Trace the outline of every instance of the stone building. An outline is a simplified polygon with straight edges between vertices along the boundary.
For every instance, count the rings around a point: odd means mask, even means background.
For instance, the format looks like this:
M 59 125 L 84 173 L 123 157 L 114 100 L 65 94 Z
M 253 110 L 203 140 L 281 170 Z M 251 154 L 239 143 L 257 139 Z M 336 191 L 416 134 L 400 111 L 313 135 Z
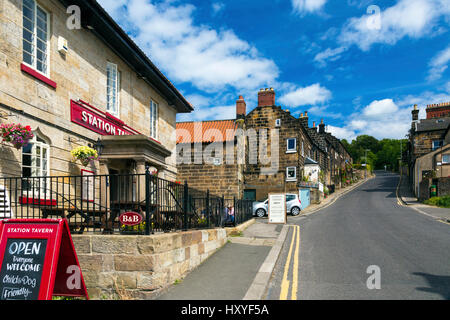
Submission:
M 98 174 L 135 172 L 143 173 L 146 164 L 155 167 L 160 177 L 175 181 L 177 172 L 175 155 L 176 145 L 176 114 L 191 112 L 193 108 L 172 84 L 96 1 L 16 0 L 2 0 L 0 6 L 0 123 L 18 123 L 31 126 L 35 137 L 28 146 L 18 150 L 5 143 L 0 145 L 0 176 L 57 176 L 78 175 L 85 171 Z M 101 148 L 100 162 L 96 161 L 83 170 L 79 163 L 73 161 L 70 151 L 77 146 L 89 146 Z M 66 9 L 72 5 L 78 6 L 81 14 L 80 27 L 69 28 L 67 22 L 70 16 Z
M 261 89 L 258 93 L 258 105 L 246 114 L 246 103 L 241 95 L 236 102 L 236 119 L 228 120 L 177 123 L 178 148 L 176 157 L 181 161 L 178 165 L 178 180 L 187 180 L 191 186 L 220 195 L 242 197 L 247 199 L 260 200 L 266 197 L 269 192 L 284 192 L 297 193 L 302 182 L 313 180 L 316 173 L 320 182 L 328 185 L 333 183 L 332 176 L 328 172 L 329 168 L 340 168 L 345 161 L 332 161 L 330 157 L 349 160 L 349 155 L 338 140 L 324 130 L 323 120 L 319 132 L 313 122 L 313 127 L 309 129 L 309 120 L 307 111 L 298 118 L 294 117 L 288 110 L 276 105 L 274 89 Z M 216 157 L 211 157 L 211 149 L 225 150 Z M 198 162 L 193 160 L 196 153 Z M 305 164 L 309 166 L 305 173 Z M 314 172 L 317 166 L 319 172 Z M 192 160 L 187 165 L 188 159 Z M 185 157 L 186 153 L 191 155 Z
M 419 198 L 426 199 L 429 197 L 429 187 L 434 179 L 446 178 L 450 177 L 450 136 L 449 132 L 450 128 L 450 102 L 444 103 L 427 105 L 426 111 L 427 115 L 426 119 L 419 119 L 419 111 L 416 104 L 412 112 L 412 122 L 409 134 L 409 142 L 407 154 L 407 158 L 409 169 L 409 174 L 412 189 Z M 439 190 L 440 194 L 446 194 L 446 187 Z M 433 183 L 438 183 L 438 180 Z M 450 193 L 450 188 L 447 192 Z
M 258 141 L 253 140 L 249 137 L 247 145 L 247 159 L 244 174 L 246 197 L 258 200 L 265 199 L 270 192 L 277 192 L 298 193 L 299 183 L 303 180 L 305 160 L 309 157 L 315 158 L 315 153 L 319 150 L 307 131 L 308 118 L 306 113 L 304 117 L 296 118 L 288 110 L 284 110 L 275 104 L 275 90 L 271 89 L 261 89 L 258 93 L 258 105 L 245 117 L 245 127 L 247 131 L 254 130 L 258 135 Z M 268 163 L 266 164 L 261 161 L 252 162 L 250 157 L 256 158 L 256 152 L 259 157 L 267 155 Z M 266 137 L 267 142 L 263 143 Z M 266 146 L 261 147 L 262 143 Z
M 242 151 L 244 147 L 243 142 L 237 135 L 238 128 L 242 128 L 242 121 L 234 119 L 225 120 L 194 122 L 181 122 L 177 123 L 177 157 L 178 181 L 187 181 L 190 187 L 202 191 L 210 191 L 211 195 L 222 196 L 227 199 L 232 199 L 233 197 L 242 198 L 243 194 L 243 161 L 238 159 L 240 153 L 242 158 Z

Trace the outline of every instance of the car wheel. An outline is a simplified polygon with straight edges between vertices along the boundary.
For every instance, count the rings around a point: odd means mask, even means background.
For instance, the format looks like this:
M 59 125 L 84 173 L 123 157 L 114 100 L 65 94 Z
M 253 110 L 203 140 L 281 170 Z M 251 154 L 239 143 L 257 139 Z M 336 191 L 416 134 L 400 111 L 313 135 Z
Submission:
M 256 212 L 257 217 L 260 217 L 261 218 L 265 216 L 266 214 L 266 213 L 264 209 L 258 209 Z
M 291 215 L 293 216 L 297 216 L 299 215 L 301 210 L 300 209 L 299 207 L 293 207 L 291 210 Z

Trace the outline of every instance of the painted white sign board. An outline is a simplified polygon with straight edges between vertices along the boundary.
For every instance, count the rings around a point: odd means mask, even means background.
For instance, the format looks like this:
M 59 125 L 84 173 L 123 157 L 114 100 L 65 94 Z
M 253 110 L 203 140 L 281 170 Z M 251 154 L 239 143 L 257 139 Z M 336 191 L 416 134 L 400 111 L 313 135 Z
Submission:
M 268 223 L 277 224 L 285 224 L 286 222 L 286 195 L 284 194 L 269 194 L 268 197 L 268 219 L 269 219 Z

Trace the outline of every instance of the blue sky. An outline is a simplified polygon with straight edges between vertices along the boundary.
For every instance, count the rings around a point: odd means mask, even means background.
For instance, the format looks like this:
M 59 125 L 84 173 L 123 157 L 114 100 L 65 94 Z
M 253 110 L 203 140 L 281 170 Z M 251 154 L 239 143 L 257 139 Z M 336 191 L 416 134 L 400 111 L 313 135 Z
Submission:
M 450 1 L 444 0 L 264 0 L 226 0 L 209 1 L 99 0 L 103 6 L 195 107 L 195 112 L 177 116 L 178 121 L 224 119 L 235 117 L 235 101 L 241 94 L 246 99 L 248 112 L 256 106 L 258 89 L 272 87 L 276 90 L 276 103 L 296 115 L 308 110 L 311 124 L 323 118 L 330 132 L 340 138 L 352 139 L 361 134 L 369 134 L 378 138 L 404 138 L 410 126 L 412 105 L 418 104 L 423 118 L 426 104 L 450 101 Z

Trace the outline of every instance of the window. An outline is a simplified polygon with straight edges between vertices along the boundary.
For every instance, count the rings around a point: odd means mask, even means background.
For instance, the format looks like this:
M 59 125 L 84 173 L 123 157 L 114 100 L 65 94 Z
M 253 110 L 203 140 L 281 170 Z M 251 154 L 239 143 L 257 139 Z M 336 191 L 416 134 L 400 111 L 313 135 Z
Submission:
M 286 202 L 288 202 L 296 199 L 296 195 L 288 194 L 286 196 Z
M 48 49 L 49 45 L 48 41 L 49 29 L 49 14 L 33 0 L 23 0 L 23 62 L 48 77 L 49 71 L 49 64 Z
M 119 103 L 120 81 L 120 73 L 118 72 L 117 65 L 109 62 L 107 64 L 107 112 L 119 117 Z
M 442 156 L 442 164 L 450 164 L 450 154 L 445 154 L 443 155 Z
M 289 181 L 295 181 L 297 180 L 296 171 L 297 168 L 295 167 L 287 167 L 286 172 L 286 180 Z
M 287 140 L 287 152 L 296 152 L 296 138 L 290 138 L 288 139 Z
M 157 137 L 158 119 L 158 104 L 152 100 L 151 99 L 150 108 L 150 137 L 154 139 L 155 139 L 159 138 Z
M 276 127 L 280 127 L 281 125 L 281 119 L 276 119 L 275 124 Z
M 443 140 L 433 140 L 432 143 L 432 150 L 435 150 L 443 146 Z
M 50 157 L 49 153 L 50 149 L 49 145 L 42 139 L 35 136 L 30 142 L 30 143 L 22 148 L 22 178 L 39 177 L 44 177 L 49 176 L 49 161 Z M 44 194 L 50 196 L 50 192 L 47 187 L 48 183 L 47 179 L 23 179 L 23 192 L 34 192 L 36 196 L 40 195 L 41 198 L 44 198 Z
M 301 154 L 304 158 L 305 155 L 304 150 L 304 144 L 302 140 L 301 149 Z

